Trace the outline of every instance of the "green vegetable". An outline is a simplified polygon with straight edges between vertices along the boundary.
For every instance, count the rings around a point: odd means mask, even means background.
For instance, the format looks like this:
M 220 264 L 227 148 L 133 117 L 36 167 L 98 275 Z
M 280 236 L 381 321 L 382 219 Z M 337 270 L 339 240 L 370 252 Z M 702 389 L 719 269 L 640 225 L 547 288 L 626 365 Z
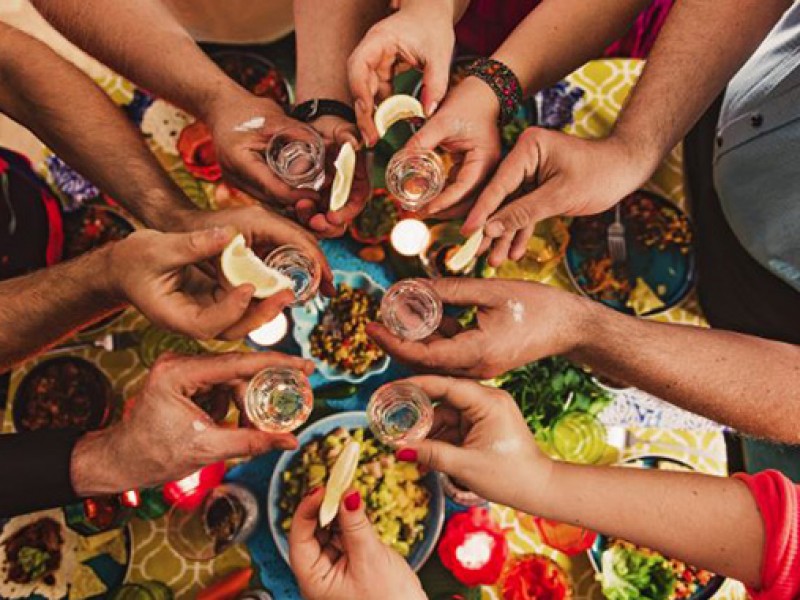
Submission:
M 47 562 L 50 558 L 50 553 L 35 547 L 24 546 L 19 550 L 17 559 L 20 565 L 29 576 L 31 580 L 36 580 L 43 576 L 47 570 Z
M 314 395 L 315 399 L 343 399 L 348 398 L 356 394 L 359 388 L 354 384 L 344 382 L 342 383 L 335 383 L 323 386 L 314 390 Z
M 604 409 L 612 400 L 611 395 L 595 383 L 589 373 L 564 358 L 556 356 L 540 360 L 509 372 L 495 379 L 495 383 L 514 397 L 531 431 L 540 437 L 545 436 L 550 426 L 563 414 L 569 411 L 584 412 L 596 415 Z
M 645 555 L 639 550 L 618 546 L 614 546 L 603 552 L 601 559 L 602 570 L 599 576 L 604 596 L 609 600 L 667 600 L 672 597 L 677 581 L 674 573 L 665 559 L 658 555 Z

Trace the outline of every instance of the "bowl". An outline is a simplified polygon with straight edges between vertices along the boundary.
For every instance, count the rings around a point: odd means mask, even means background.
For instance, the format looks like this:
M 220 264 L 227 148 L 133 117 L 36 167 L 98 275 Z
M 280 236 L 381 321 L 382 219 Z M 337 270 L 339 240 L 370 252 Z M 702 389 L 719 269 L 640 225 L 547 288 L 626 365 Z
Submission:
M 333 414 L 310 425 L 298 436 L 299 446 L 297 450 L 282 453 L 270 480 L 267 496 L 267 516 L 271 533 L 281 555 L 288 564 L 289 549 L 287 537 L 281 527 L 281 513 L 279 502 L 282 490 L 282 475 L 299 455 L 303 447 L 315 438 L 323 436 L 340 427 L 349 430 L 357 428 L 364 428 L 368 430 L 368 420 L 365 412 L 360 411 Z M 429 512 L 424 524 L 425 530 L 423 539 L 415 545 L 407 559 L 410 566 L 416 571 L 420 569 L 432 554 L 441 533 L 444 522 L 445 504 L 444 496 L 438 474 L 430 471 L 422 480 L 430 494 Z
M 326 379 L 330 381 L 346 381 L 352 383 L 360 383 L 375 375 L 385 372 L 390 364 L 390 359 L 388 355 L 372 365 L 364 374 L 356 375 L 334 366 L 313 356 L 311 352 L 310 343 L 311 333 L 318 323 L 321 315 L 329 304 L 330 299 L 319 297 L 301 306 L 293 307 L 291 312 L 293 321 L 293 337 L 299 346 L 303 357 L 314 362 L 319 373 Z M 362 289 L 374 295 L 382 296 L 385 290 L 367 275 L 361 272 L 354 272 L 334 271 L 334 284 L 338 286 L 344 283 L 355 289 Z
M 671 457 L 655 455 L 646 455 L 628 459 L 620 464 L 647 469 L 663 469 L 672 470 L 695 471 L 693 467 L 682 461 Z M 602 572 L 601 559 L 603 552 L 610 546 L 611 540 L 607 536 L 599 534 L 593 545 L 587 552 L 588 557 L 592 567 L 598 574 Z M 723 576 L 714 574 L 706 585 L 699 585 L 697 590 L 686 600 L 707 600 L 713 597 L 723 584 L 725 580 Z
M 82 358 L 63 356 L 42 361 L 24 376 L 15 394 L 12 414 L 15 431 L 31 431 L 43 429 L 54 429 L 75 428 L 85 431 L 100 429 L 108 423 L 111 415 L 114 394 L 110 380 L 101 370 L 92 363 Z M 37 396 L 42 399 L 54 399 L 64 417 L 63 422 L 53 423 L 52 418 L 36 423 L 31 404 Z M 50 390 L 57 390 L 61 393 L 54 397 Z M 41 410 L 38 414 L 48 414 L 50 410 Z M 49 379 L 52 383 L 48 386 Z

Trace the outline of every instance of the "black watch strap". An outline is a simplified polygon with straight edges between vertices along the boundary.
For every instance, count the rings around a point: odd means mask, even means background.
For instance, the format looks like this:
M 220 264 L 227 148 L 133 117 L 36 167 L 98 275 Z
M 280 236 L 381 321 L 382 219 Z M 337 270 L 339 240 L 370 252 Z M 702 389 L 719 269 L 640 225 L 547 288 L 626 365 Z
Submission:
M 291 117 L 304 122 L 311 122 L 320 117 L 325 116 L 337 116 L 353 124 L 356 124 L 356 116 L 352 107 L 338 100 L 326 99 L 313 99 L 294 106 L 290 113 Z

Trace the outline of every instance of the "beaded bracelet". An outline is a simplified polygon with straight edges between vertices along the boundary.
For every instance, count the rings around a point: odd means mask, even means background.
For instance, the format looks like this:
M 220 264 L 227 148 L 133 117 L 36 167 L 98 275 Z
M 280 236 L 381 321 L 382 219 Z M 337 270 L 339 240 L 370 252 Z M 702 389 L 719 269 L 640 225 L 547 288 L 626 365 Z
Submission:
M 467 69 L 467 76 L 475 76 L 487 84 L 496 95 L 500 104 L 500 112 L 499 123 L 504 125 L 512 121 L 523 100 L 521 84 L 515 74 L 504 64 L 496 60 L 488 58 L 478 58 Z

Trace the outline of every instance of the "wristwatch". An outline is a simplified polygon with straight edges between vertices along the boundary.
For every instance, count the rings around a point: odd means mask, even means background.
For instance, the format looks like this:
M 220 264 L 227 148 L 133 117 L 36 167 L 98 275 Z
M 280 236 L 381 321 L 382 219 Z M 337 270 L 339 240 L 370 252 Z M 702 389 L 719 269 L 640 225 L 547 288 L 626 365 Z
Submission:
M 317 98 L 302 103 L 293 107 L 290 114 L 291 117 L 307 123 L 323 116 L 337 116 L 353 124 L 356 124 L 356 116 L 352 107 L 338 100 L 326 99 L 321 99 Z

